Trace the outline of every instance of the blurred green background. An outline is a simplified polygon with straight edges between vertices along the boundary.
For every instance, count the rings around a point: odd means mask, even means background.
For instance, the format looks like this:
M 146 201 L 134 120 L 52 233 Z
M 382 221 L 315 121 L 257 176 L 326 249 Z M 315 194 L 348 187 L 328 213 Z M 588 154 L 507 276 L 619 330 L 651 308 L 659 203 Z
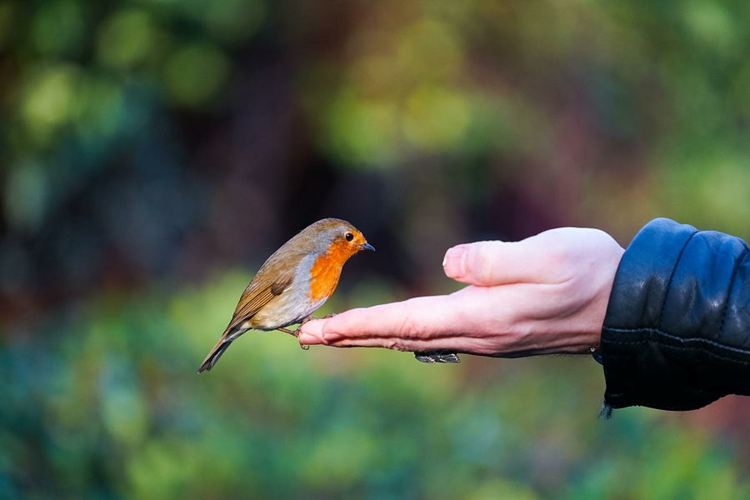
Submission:
M 199 376 L 194 371 L 223 330 L 251 274 L 276 247 L 312 221 L 328 216 L 349 219 L 379 251 L 350 261 L 339 289 L 321 313 L 456 289 L 439 267 L 445 248 L 478 239 L 520 239 L 551 227 L 575 225 L 603 228 L 625 245 L 642 225 L 657 215 L 750 238 L 750 3 L 723 1 L 472 0 L 468 1 L 200 0 L 0 0 L 0 457 L 0 498 L 365 498 L 369 499 L 622 498 L 747 498 L 750 494 L 750 406 L 744 398 L 726 398 L 702 411 L 674 414 L 639 408 L 616 411 L 611 421 L 596 420 L 604 387 L 601 368 L 587 356 L 506 360 L 464 357 L 461 366 L 423 366 L 407 353 L 319 348 L 304 352 L 283 333 L 249 333 L 235 344 L 212 373 Z

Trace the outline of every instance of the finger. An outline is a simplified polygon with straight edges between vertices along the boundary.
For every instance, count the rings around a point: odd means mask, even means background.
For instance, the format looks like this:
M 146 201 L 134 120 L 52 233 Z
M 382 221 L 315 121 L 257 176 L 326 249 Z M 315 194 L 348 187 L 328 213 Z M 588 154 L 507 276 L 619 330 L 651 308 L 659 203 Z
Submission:
M 391 339 L 401 338 L 427 340 L 457 335 L 482 337 L 491 332 L 507 331 L 519 322 L 520 318 L 546 317 L 552 314 L 549 309 L 558 307 L 559 300 L 554 289 L 546 286 L 540 288 L 536 285 L 515 285 L 504 287 L 482 287 L 470 286 L 449 295 L 413 298 L 405 301 L 346 311 L 328 319 L 309 321 L 300 327 L 299 341 L 303 344 L 328 344 L 347 339 L 353 340 L 378 338 Z
M 379 305 L 367 308 L 349 310 L 328 319 L 310 321 L 301 326 L 299 340 L 303 344 L 315 344 L 328 343 L 341 337 L 352 338 L 371 338 L 375 337 L 392 338 L 398 337 L 409 338 L 427 338 L 443 336 L 457 330 L 455 326 L 467 320 L 463 311 L 457 309 L 454 301 L 448 296 L 415 297 L 406 301 Z
M 366 338 L 349 338 L 343 337 L 327 343 L 327 345 L 340 348 L 353 347 L 360 347 L 383 348 L 400 351 L 407 351 L 411 352 L 428 351 L 465 352 L 474 354 L 487 355 L 495 354 L 492 346 L 480 339 L 455 335 L 431 339 L 415 339 L 376 337 Z
M 564 284 L 550 284 L 538 285 L 525 283 L 498 287 L 469 286 L 447 296 L 417 298 L 401 302 L 348 311 L 326 320 L 310 321 L 301 327 L 300 342 L 304 344 L 322 344 L 340 347 L 381 347 L 400 350 L 418 351 L 445 350 L 490 355 L 511 355 L 521 353 L 570 352 L 571 337 L 583 336 L 574 347 L 591 345 L 586 332 L 579 332 L 579 321 L 573 330 L 567 322 L 571 310 L 575 311 L 580 309 L 576 295 Z
M 324 341 L 322 332 L 324 324 L 329 320 L 327 319 L 317 319 L 313 320 L 309 320 L 299 327 L 298 340 L 301 345 L 313 345 L 322 344 Z
M 486 241 L 460 245 L 451 248 L 446 252 L 443 265 L 446 276 L 461 282 L 482 286 L 490 286 L 525 282 L 534 283 L 548 282 L 550 278 L 550 265 L 553 251 L 545 242 L 544 233 L 518 242 Z

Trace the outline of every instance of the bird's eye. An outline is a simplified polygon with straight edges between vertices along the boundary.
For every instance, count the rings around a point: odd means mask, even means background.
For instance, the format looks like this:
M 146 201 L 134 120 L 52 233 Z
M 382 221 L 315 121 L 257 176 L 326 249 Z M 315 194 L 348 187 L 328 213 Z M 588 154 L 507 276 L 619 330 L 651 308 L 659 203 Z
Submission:
M 350 242 L 354 239 L 354 235 L 350 232 L 347 232 L 345 235 L 345 239 Z

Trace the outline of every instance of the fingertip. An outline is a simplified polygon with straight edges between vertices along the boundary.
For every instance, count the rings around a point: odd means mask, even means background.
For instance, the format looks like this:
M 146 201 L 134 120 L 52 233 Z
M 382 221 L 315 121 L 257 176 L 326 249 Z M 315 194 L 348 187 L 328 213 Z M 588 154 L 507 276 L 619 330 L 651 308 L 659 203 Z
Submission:
M 326 321 L 325 319 L 314 319 L 309 321 L 302 323 L 299 328 L 300 334 L 318 336 L 322 333 L 324 325 Z
M 300 325 L 299 330 L 298 339 L 300 343 L 305 345 L 322 343 L 324 320 L 312 320 Z
M 465 256 L 468 249 L 468 245 L 457 245 L 447 250 L 443 260 L 443 266 L 446 276 L 455 279 L 459 278 L 465 275 Z
M 300 332 L 298 338 L 301 344 L 315 344 L 330 345 L 340 341 L 343 337 L 338 331 L 331 328 L 333 323 L 339 322 L 347 316 L 346 312 L 328 318 L 311 320 L 300 326 Z
M 491 241 L 481 241 L 459 245 L 448 250 L 446 257 L 445 271 L 447 276 L 458 281 L 475 285 L 486 286 L 505 283 L 507 271 L 500 265 L 507 248 L 507 243 L 501 241 L 493 240 Z
M 343 339 L 343 336 L 337 333 L 333 332 L 324 332 L 323 335 L 323 343 L 327 345 L 330 345 L 340 341 Z
M 305 333 L 300 332 L 298 336 L 298 340 L 301 345 L 311 345 L 320 344 L 321 342 L 319 338 Z

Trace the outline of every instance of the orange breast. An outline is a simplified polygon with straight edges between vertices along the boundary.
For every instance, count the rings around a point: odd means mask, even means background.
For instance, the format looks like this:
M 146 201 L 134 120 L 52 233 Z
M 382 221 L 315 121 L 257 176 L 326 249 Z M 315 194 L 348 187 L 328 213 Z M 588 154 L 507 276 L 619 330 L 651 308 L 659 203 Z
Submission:
M 329 248 L 328 253 L 318 256 L 312 266 L 310 271 L 311 277 L 309 295 L 311 302 L 317 302 L 331 296 L 335 290 L 339 280 L 343 265 L 352 254 L 350 249 L 347 245 L 336 242 Z

